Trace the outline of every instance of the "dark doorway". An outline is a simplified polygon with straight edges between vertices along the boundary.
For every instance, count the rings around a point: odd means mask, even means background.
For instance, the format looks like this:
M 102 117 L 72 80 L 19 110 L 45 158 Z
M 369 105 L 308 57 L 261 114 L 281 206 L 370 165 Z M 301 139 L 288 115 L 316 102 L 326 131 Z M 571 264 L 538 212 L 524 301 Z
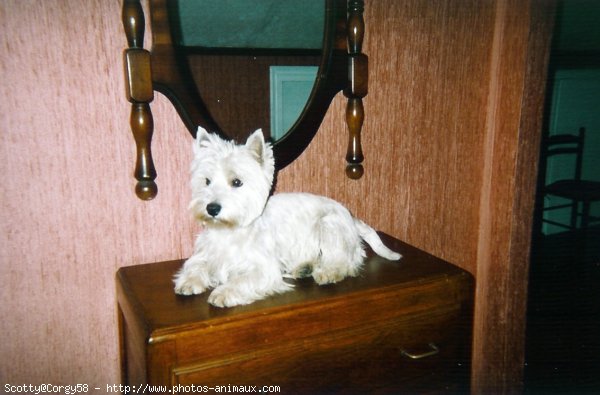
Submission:
M 587 227 L 582 226 L 580 205 L 576 210 L 576 221 L 571 221 L 571 208 L 558 198 L 546 195 L 544 186 L 559 179 L 569 178 L 573 172 L 576 161 L 572 158 L 547 160 L 541 156 L 530 270 L 526 344 L 525 394 L 600 394 L 600 202 L 592 203 Z M 581 178 L 600 183 L 600 22 L 600 3 L 596 0 L 565 0 L 559 2 L 550 65 L 543 138 L 560 134 L 577 134 L 580 128 L 585 128 L 586 136 L 582 160 Z M 566 205 L 555 210 L 547 210 L 551 205 Z

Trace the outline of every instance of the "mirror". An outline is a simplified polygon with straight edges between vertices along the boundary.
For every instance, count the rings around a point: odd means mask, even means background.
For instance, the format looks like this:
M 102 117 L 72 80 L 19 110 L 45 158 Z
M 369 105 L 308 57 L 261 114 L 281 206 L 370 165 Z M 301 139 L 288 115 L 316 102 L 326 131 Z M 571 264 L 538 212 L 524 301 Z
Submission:
M 299 117 L 307 102 L 313 87 L 323 51 L 325 8 L 323 0 L 306 0 L 301 3 L 297 0 L 227 0 L 174 0 L 167 3 L 170 28 L 176 53 L 192 79 L 202 101 L 222 134 L 244 141 L 245 133 L 261 128 L 267 137 L 274 141 L 281 139 Z
M 135 176 L 137 180 L 136 193 L 141 199 L 152 199 L 157 194 L 156 176 L 151 153 L 153 122 L 150 106 L 155 91 L 161 92 L 172 102 L 191 134 L 200 126 L 242 143 L 252 131 L 260 128 L 273 143 L 277 170 L 285 167 L 299 156 L 314 137 L 333 97 L 342 89 L 348 98 L 347 119 L 349 134 L 346 174 L 355 179 L 362 175 L 360 133 L 364 116 L 362 99 L 367 93 L 367 58 L 361 51 L 364 29 L 362 1 L 322 0 L 148 0 L 153 43 L 150 52 L 143 48 L 145 17 L 139 0 L 124 0 L 122 17 L 129 48 L 124 51 L 127 97 L 132 106 L 131 125 L 137 148 Z

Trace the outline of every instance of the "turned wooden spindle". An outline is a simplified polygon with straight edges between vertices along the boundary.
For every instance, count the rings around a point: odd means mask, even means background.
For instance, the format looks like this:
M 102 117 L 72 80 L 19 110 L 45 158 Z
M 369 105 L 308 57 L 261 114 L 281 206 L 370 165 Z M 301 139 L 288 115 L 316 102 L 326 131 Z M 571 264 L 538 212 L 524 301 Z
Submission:
M 352 179 L 359 179 L 363 174 L 364 170 L 362 164 L 364 158 L 361 145 L 361 132 L 364 119 L 364 110 L 362 99 L 368 92 L 368 57 L 361 53 L 364 34 L 364 21 L 363 17 L 364 5 L 364 1 L 360 0 L 349 0 L 348 5 L 347 36 L 348 36 L 348 85 L 343 94 L 348 98 L 348 102 L 346 112 L 346 118 L 349 134 L 349 140 L 346 158 L 347 163 L 346 172 L 347 176 Z
M 347 176 L 352 179 L 359 179 L 363 174 L 364 170 L 361 164 L 364 159 L 361 144 L 361 137 L 360 133 L 364 119 L 364 110 L 361 98 L 349 97 L 346 110 L 346 120 L 349 131 L 349 140 L 346 158 L 347 163 L 346 172 Z
M 143 200 L 149 200 L 153 198 L 157 195 L 157 186 L 154 180 L 156 177 L 156 173 L 152 158 L 151 149 L 151 142 L 153 131 L 153 117 L 148 103 L 134 103 L 132 106 L 130 121 L 137 147 L 136 164 L 134 173 L 135 177 L 138 181 L 135 188 L 136 195 Z
M 127 38 L 129 48 L 143 48 L 143 41 L 145 26 L 145 21 L 142 8 L 139 0 L 124 0 L 122 11 L 122 21 Z
M 149 103 L 153 101 L 153 91 L 150 61 L 150 53 L 143 48 L 145 21 L 142 7 L 139 0 L 124 0 L 122 11 L 122 20 L 129 48 L 125 49 L 124 54 L 126 89 L 127 100 L 132 104 L 130 123 L 136 144 L 137 155 L 134 175 L 138 182 L 135 188 L 136 194 L 140 199 L 147 200 L 153 199 L 157 194 L 158 190 L 155 182 L 156 174 L 151 152 L 151 142 L 153 131 L 153 119 Z

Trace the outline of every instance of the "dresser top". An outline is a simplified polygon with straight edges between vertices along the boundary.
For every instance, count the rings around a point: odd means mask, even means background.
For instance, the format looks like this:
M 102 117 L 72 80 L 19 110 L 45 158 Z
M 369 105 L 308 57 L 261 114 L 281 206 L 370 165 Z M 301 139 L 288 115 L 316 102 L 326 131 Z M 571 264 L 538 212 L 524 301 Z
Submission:
M 472 275 L 455 266 L 385 234 L 379 233 L 386 246 L 404 255 L 400 261 L 392 262 L 377 256 L 367 249 L 368 255 L 363 270 L 358 277 L 345 279 L 339 283 L 319 286 L 310 278 L 291 281 L 295 286 L 294 290 L 286 293 L 272 296 L 249 305 L 230 308 L 218 308 L 207 303 L 209 291 L 200 295 L 184 296 L 175 294 L 172 279 L 185 260 L 178 260 L 124 267 L 120 268 L 117 273 L 117 286 L 119 302 L 122 308 L 129 309 L 142 324 L 148 336 L 155 336 L 162 332 L 167 333 L 175 329 L 180 330 L 186 327 L 211 326 L 256 316 L 304 308 L 313 304 L 321 303 L 325 299 L 329 302 L 351 298 L 362 298 L 366 295 L 384 291 L 418 287 L 431 282 L 450 282 L 458 279 L 472 283 Z

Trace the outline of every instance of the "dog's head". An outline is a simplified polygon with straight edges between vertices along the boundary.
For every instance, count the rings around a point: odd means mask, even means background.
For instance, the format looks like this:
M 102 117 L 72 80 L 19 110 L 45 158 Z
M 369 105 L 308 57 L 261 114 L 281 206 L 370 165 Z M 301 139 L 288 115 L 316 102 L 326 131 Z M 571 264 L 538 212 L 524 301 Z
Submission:
M 206 226 L 247 226 L 262 214 L 270 193 L 274 175 L 274 160 L 272 148 L 264 139 L 261 129 L 256 130 L 247 140 L 245 144 L 239 144 L 221 139 L 218 135 L 210 133 L 199 126 L 194 144 L 194 156 L 191 172 L 192 200 L 190 207 L 196 218 Z

